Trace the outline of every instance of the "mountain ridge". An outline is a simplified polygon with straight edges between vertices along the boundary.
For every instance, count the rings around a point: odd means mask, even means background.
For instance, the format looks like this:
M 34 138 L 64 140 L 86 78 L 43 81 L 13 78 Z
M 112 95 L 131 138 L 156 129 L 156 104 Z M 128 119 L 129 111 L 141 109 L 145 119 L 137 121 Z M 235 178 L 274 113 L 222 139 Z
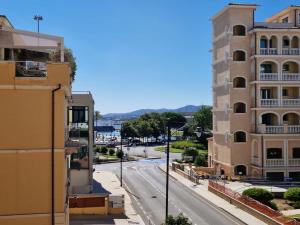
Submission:
M 146 113 L 150 113 L 154 112 L 158 113 L 169 112 L 188 113 L 193 113 L 198 111 L 202 106 L 188 105 L 185 106 L 173 109 L 162 108 L 156 109 L 140 109 L 129 112 L 123 113 L 110 113 L 103 115 L 103 118 L 116 118 L 114 119 L 134 118 L 138 117 Z

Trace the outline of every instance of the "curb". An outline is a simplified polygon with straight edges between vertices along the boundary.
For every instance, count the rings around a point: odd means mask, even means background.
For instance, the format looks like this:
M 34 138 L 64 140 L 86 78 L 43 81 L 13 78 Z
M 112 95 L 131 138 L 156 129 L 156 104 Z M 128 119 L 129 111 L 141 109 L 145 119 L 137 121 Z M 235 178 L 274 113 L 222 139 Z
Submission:
M 247 225 L 247 223 L 236 216 L 230 212 L 219 206 L 214 203 L 215 202 L 210 201 L 197 193 L 197 192 L 188 186 L 187 186 L 181 182 L 179 181 L 182 185 L 186 187 L 190 190 L 195 194 L 205 201 L 209 204 L 210 204 L 214 207 L 222 211 L 224 211 L 233 217 L 237 220 L 241 222 L 246 225 Z M 159 165 L 158 167 L 162 172 L 166 173 L 166 171 L 161 168 L 160 167 Z M 176 180 L 177 181 L 179 180 L 172 175 L 170 173 L 169 176 L 170 176 Z M 187 178 L 182 177 L 185 179 Z M 242 211 L 244 211 L 243 209 Z
M 171 174 L 169 172 L 169 176 L 173 178 L 174 180 L 178 181 L 178 179 Z M 157 166 L 159 170 L 160 170 L 164 173 L 166 173 L 166 171 L 159 166 Z

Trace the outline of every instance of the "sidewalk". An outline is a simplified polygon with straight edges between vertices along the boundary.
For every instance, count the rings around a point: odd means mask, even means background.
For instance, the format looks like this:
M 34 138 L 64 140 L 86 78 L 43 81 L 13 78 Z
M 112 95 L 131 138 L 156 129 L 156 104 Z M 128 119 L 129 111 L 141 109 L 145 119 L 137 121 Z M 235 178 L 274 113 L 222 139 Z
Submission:
M 170 176 L 180 182 L 184 185 L 188 187 L 202 197 L 208 201 L 232 215 L 245 223 L 251 225 L 267 225 L 264 222 L 251 215 L 231 204 L 223 199 L 212 193 L 208 191 L 208 182 L 206 181 L 200 181 L 200 185 L 195 185 L 195 183 L 194 183 L 175 172 L 170 169 L 169 172 Z M 160 169 L 165 172 L 166 170 L 165 165 L 159 165 Z
M 120 182 L 116 175 L 114 173 L 106 171 L 103 171 L 99 172 L 95 172 L 94 175 L 94 179 L 102 185 L 103 187 L 114 195 L 119 195 L 123 194 L 125 197 L 125 212 L 126 218 L 114 218 L 113 220 L 115 225 L 127 225 L 131 224 L 141 225 L 145 225 L 140 215 L 138 215 L 133 207 L 132 202 L 130 197 L 124 188 L 120 187 Z

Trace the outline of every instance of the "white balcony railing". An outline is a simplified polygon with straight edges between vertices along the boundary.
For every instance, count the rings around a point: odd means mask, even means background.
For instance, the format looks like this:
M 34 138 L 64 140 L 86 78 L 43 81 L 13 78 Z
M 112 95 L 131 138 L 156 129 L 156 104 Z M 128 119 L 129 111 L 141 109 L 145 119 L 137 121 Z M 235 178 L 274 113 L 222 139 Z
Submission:
M 277 49 L 275 48 L 260 48 L 260 54 L 263 55 L 277 55 L 278 53 Z
M 265 81 L 275 81 L 279 80 L 279 78 L 278 73 L 260 73 L 260 80 Z
M 300 73 L 289 73 L 283 72 L 282 75 L 282 80 L 285 81 L 300 81 Z
M 287 128 L 287 133 L 293 134 L 296 133 L 300 133 L 300 125 L 288 125 Z
M 260 106 L 269 107 L 278 107 L 279 105 L 279 99 L 261 99 L 260 102 Z
M 282 103 L 281 105 L 283 106 L 296 107 L 300 106 L 300 99 L 282 99 Z
M 275 166 L 283 166 L 284 164 L 284 159 L 266 159 L 266 166 L 272 167 Z
M 300 132 L 300 125 L 265 125 L 263 124 L 258 126 L 258 133 L 269 134 L 285 134 L 283 133 L 292 134 L 299 134 Z
M 300 49 L 298 48 L 282 48 L 282 55 L 299 55 L 300 53 Z
M 289 166 L 300 166 L 300 159 L 296 158 L 298 159 L 290 159 L 288 160 Z

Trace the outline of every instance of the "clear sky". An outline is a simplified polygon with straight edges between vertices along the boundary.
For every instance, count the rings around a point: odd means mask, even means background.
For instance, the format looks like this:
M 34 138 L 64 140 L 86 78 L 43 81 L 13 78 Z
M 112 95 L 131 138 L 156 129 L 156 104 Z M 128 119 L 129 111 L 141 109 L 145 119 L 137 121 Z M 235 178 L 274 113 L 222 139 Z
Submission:
M 0 14 L 6 15 L 16 28 L 35 31 L 37 30 L 36 22 L 32 19 L 34 14 L 41 14 L 44 18 L 40 27 L 41 32 L 65 37 L 65 45 L 73 50 L 78 66 L 76 80 L 73 85 L 73 90 L 91 90 L 95 101 L 95 108 L 102 113 L 115 112 L 126 112 L 142 108 L 174 108 L 190 104 L 212 104 L 211 85 L 211 39 L 211 23 L 209 18 L 225 6 L 228 2 L 243 3 L 256 3 L 260 5 L 256 13 L 256 20 L 261 21 L 291 4 L 300 4 L 300 0 L 261 0 L 243 1 L 207 0 L 77 0 L 70 1 L 64 0 L 28 0 L 24 1 L 16 0 L 0 0 Z

